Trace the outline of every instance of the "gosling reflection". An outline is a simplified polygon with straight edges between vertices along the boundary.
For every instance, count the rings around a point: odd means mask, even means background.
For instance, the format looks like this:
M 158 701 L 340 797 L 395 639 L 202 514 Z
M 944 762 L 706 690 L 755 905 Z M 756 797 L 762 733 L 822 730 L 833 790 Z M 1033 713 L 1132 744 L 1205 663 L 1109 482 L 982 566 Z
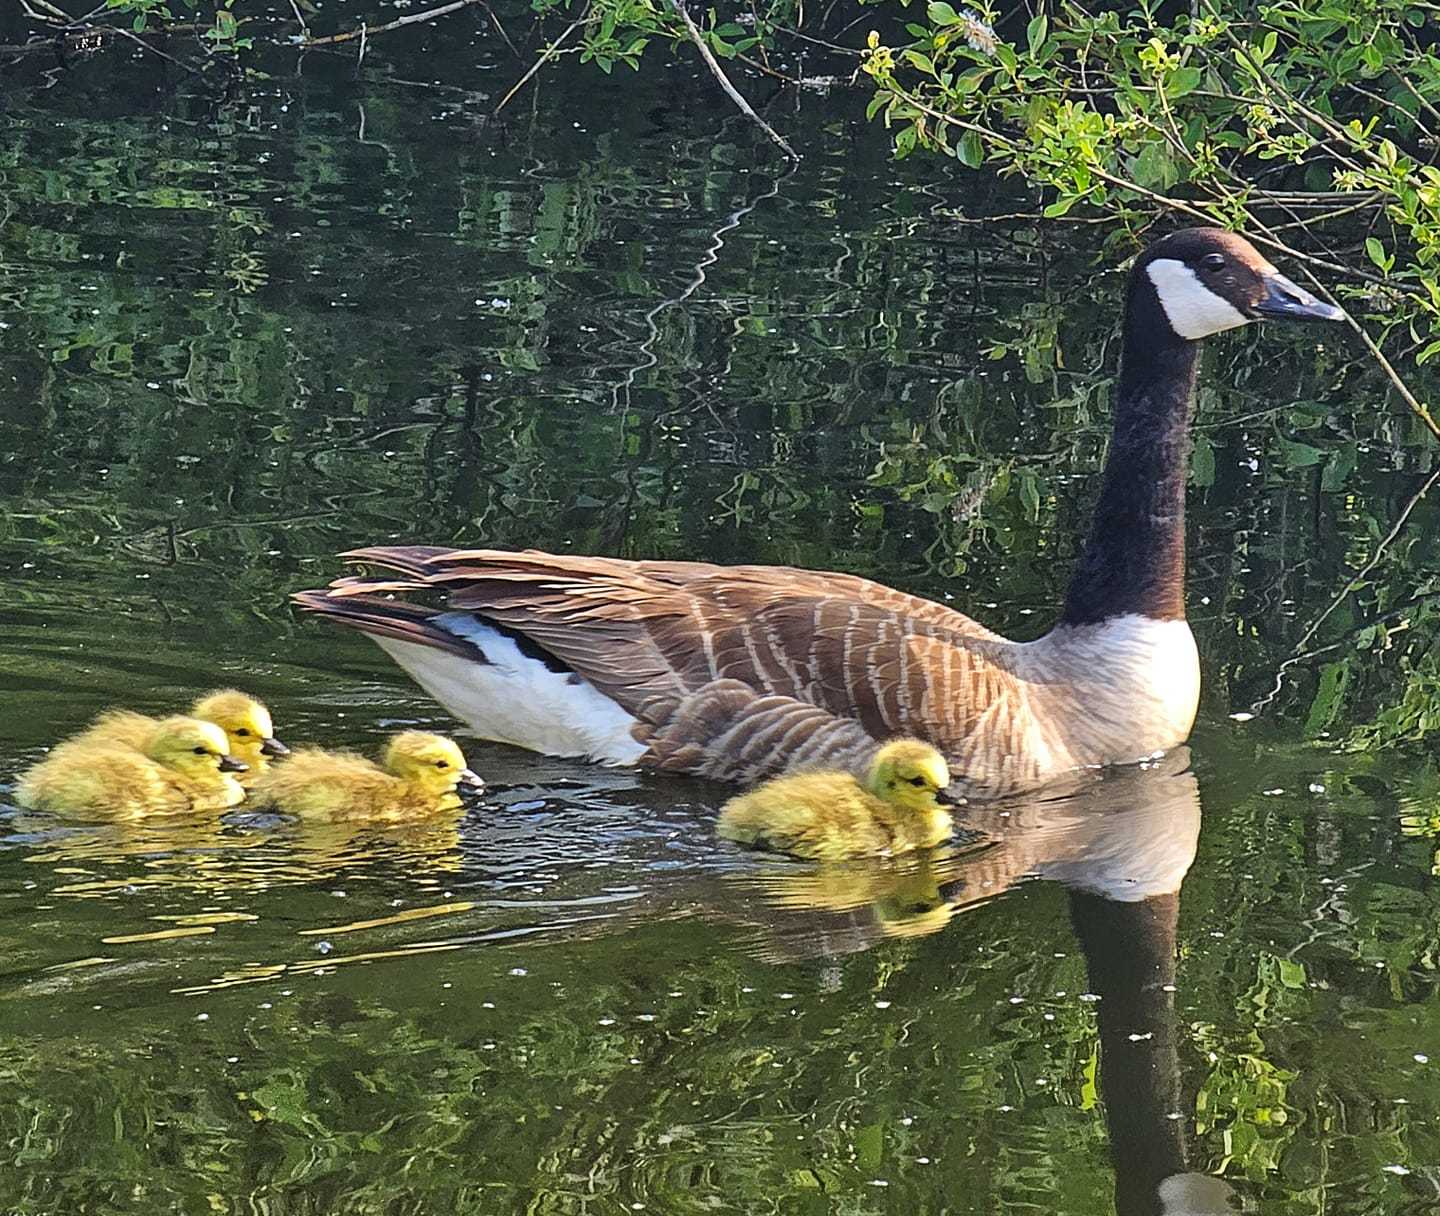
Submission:
M 66 877 L 50 893 L 71 898 L 98 898 L 150 889 L 213 895 L 254 892 L 366 871 L 403 872 L 423 882 L 426 877 L 452 874 L 462 869 L 461 832 L 465 811 L 457 808 L 405 826 L 311 820 L 288 822 L 272 816 L 249 815 L 225 820 L 215 816 L 119 822 L 88 829 L 51 829 L 26 862 L 51 868 Z
M 946 927 L 958 906 L 941 893 L 947 858 L 874 859 L 812 869 L 781 863 L 758 872 L 730 876 L 731 887 L 785 914 L 761 926 L 753 950 L 767 961 L 784 962 L 817 956 L 832 956 L 860 952 L 886 939 L 923 937 Z

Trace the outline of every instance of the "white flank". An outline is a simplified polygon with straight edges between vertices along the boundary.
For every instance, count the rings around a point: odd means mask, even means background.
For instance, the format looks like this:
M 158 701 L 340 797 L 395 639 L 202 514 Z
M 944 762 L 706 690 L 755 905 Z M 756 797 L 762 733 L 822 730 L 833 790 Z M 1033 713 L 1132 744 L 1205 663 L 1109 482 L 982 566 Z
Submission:
M 610 765 L 633 765 L 646 749 L 629 733 L 636 719 L 577 675 L 549 670 L 542 661 L 525 656 L 514 641 L 464 612 L 439 615 L 432 622 L 478 646 L 490 663 L 472 662 L 433 648 L 382 636 L 371 636 L 426 692 L 481 737 L 553 756 L 582 758 Z
M 1193 340 L 1248 324 L 1248 319 L 1228 301 L 1206 287 L 1192 270 L 1180 260 L 1161 258 L 1148 263 L 1146 270 L 1172 328 L 1182 338 Z
M 1198 707 L 1201 669 L 1192 633 L 1184 620 L 1158 620 L 1138 614 L 1127 614 L 1094 624 L 1061 626 L 1027 646 L 1026 662 L 1015 669 L 1021 678 L 1033 683 L 1028 695 L 1038 717 L 1046 724 L 1047 742 L 1057 768 L 1136 763 L 1172 748 L 1187 739 Z

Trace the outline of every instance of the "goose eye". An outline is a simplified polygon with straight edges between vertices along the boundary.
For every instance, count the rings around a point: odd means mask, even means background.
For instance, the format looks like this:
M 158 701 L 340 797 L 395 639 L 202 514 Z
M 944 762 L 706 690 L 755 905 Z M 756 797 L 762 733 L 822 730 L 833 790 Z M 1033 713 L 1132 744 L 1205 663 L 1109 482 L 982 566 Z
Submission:
M 1227 263 L 1224 255 L 1217 253 L 1211 253 L 1201 258 L 1201 267 L 1210 271 L 1217 271 L 1223 269 Z
M 444 769 L 449 767 L 449 762 L 445 760 L 439 760 L 435 762 L 435 768 Z
M 924 778 L 918 776 L 907 779 L 912 786 L 919 787 L 923 787 L 926 783 Z
M 250 729 L 242 727 L 234 731 L 234 734 L 240 737 L 250 737 L 252 733 Z
M 198 746 L 192 749 L 194 754 L 204 756 L 209 754 L 208 749 L 202 746 Z

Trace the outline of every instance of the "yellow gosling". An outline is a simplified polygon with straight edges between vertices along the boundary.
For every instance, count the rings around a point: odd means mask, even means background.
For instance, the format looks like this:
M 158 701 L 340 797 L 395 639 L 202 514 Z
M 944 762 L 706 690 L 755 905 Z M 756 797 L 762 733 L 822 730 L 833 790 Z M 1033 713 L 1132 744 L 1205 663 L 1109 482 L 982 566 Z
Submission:
M 380 766 L 356 754 L 309 748 L 297 749 L 287 762 L 263 774 L 251 789 L 251 801 L 305 818 L 400 820 L 451 810 L 460 806 L 459 785 L 483 789 L 483 781 L 468 768 L 458 745 L 444 736 L 408 730 L 392 737 L 385 750 Z
M 212 722 L 180 716 L 160 720 L 145 734 L 141 748 L 106 740 L 71 740 L 20 776 L 16 798 L 22 807 L 87 818 L 108 819 L 135 819 L 156 814 L 223 809 L 241 803 L 246 793 L 232 774 L 244 770 L 244 764 L 227 754 L 227 734 Z
M 269 766 L 270 758 L 288 755 L 290 750 L 275 737 L 271 715 L 263 702 L 235 689 L 221 689 L 205 694 L 190 707 L 189 716 L 219 725 L 229 738 L 229 754 L 248 767 L 240 779 L 243 785 L 252 784 Z M 141 749 L 158 720 L 129 710 L 115 709 L 103 712 L 88 729 L 59 746 L 84 745 L 105 742 Z
M 876 755 L 863 783 L 850 773 L 830 771 L 807 773 L 774 779 L 724 804 L 717 826 L 722 836 L 743 844 L 818 860 L 901 853 L 936 846 L 951 836 L 952 816 L 937 800 L 949 784 L 949 771 L 943 756 L 930 745 L 914 739 L 898 739 L 884 745 Z

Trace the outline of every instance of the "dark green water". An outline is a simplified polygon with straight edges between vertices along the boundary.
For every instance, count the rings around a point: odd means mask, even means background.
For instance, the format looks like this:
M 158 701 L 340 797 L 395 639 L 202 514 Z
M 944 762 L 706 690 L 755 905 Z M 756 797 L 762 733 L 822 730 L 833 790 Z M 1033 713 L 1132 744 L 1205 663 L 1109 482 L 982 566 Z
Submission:
M 830 98 L 783 117 L 811 155 L 789 176 L 679 68 L 642 84 L 574 74 L 489 126 L 483 97 L 383 78 L 431 79 L 400 47 L 361 76 L 319 57 L 220 102 L 162 90 L 124 62 L 97 62 L 52 88 L 22 77 L 0 125 L 0 1097 L 0 1211 L 7 1213 L 1092 1213 L 1152 1211 L 1155 1186 L 1179 1172 L 1218 1175 L 1255 1211 L 1409 1214 L 1440 1204 L 1440 904 L 1432 872 L 1440 781 L 1425 751 L 1342 745 L 1408 694 L 1437 628 L 1408 607 L 1440 581 L 1435 505 L 1420 501 L 1356 590 L 1316 623 L 1407 510 L 1429 467 L 1425 446 L 1343 334 L 1248 332 L 1211 343 L 1196 426 L 1189 591 L 1207 686 L 1192 752 L 1077 797 L 976 815 L 992 848 L 835 879 L 746 859 L 712 838 L 715 788 L 565 765 L 469 740 L 492 797 L 455 821 L 387 834 L 308 829 L 257 814 L 141 828 L 68 824 L 10 806 L 9 777 L 107 703 L 176 708 L 212 685 L 237 682 L 266 698 L 286 739 L 369 746 L 398 724 L 453 725 L 362 639 L 291 620 L 285 594 L 332 577 L 337 549 L 390 538 L 805 565 L 856 571 L 957 602 L 1022 637 L 1042 631 L 1059 601 L 1105 447 L 1121 235 L 1085 226 L 1020 227 L 955 220 L 1015 208 L 1013 187 L 930 162 L 888 163 L 878 134 Z M 494 96 L 514 79 L 513 65 L 485 59 L 449 76 Z M 1414 627 L 1389 639 L 1366 627 L 1376 617 Z

